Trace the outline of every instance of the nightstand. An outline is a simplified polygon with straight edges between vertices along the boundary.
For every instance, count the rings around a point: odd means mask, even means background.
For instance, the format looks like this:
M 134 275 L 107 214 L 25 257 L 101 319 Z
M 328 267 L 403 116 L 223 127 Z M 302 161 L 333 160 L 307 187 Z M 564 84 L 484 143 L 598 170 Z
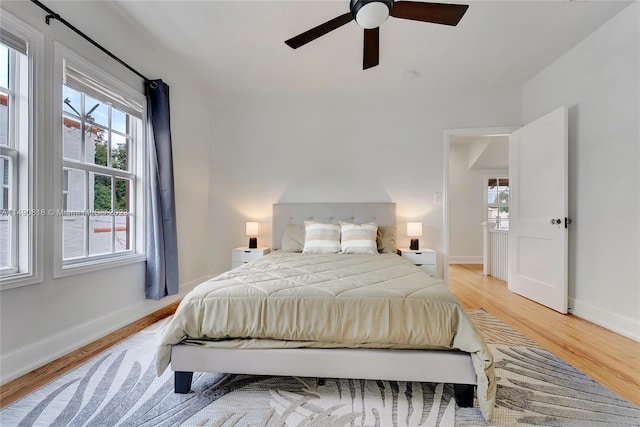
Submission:
M 425 270 L 430 276 L 434 277 L 436 276 L 437 268 L 436 251 L 429 249 L 412 250 L 407 248 L 398 248 L 398 254 L 407 259 L 417 266 L 418 266 Z
M 254 260 L 258 259 L 270 252 L 270 248 L 266 247 L 252 249 L 247 247 L 240 247 L 232 250 L 232 268 L 235 268 Z

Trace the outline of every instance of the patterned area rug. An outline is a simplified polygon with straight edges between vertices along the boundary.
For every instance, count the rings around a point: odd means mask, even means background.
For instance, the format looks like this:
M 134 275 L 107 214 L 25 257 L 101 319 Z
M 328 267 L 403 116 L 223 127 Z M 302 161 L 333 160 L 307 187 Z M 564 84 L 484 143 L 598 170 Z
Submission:
M 193 393 L 186 395 L 173 394 L 172 372 L 168 371 L 157 379 L 155 375 L 154 351 L 165 320 L 149 327 L 47 385 L 0 411 L 1 426 L 233 426 L 421 426 L 488 426 L 477 408 L 459 408 L 454 404 L 452 386 L 428 383 L 328 379 L 321 387 L 311 378 L 208 374 L 194 374 Z M 640 426 L 640 410 L 482 310 L 473 310 L 470 315 L 487 340 L 495 356 L 498 382 L 496 416 L 491 425 L 500 426 L 527 425 L 560 426 Z

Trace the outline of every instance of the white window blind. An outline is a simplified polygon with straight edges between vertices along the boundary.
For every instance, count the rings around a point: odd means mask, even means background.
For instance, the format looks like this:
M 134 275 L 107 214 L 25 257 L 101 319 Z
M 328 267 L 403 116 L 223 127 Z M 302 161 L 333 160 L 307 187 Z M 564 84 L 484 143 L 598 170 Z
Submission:
M 27 53 L 27 42 L 24 40 L 16 36 L 2 28 L 0 28 L 0 42 L 8 47 L 26 55 Z
M 108 85 L 91 76 L 88 75 L 72 65 L 69 61 L 64 60 L 64 84 L 98 99 L 108 101 L 114 107 L 135 117 L 141 118 L 141 112 L 143 109 L 143 105 L 135 100 L 124 96 L 122 94 L 115 91 Z

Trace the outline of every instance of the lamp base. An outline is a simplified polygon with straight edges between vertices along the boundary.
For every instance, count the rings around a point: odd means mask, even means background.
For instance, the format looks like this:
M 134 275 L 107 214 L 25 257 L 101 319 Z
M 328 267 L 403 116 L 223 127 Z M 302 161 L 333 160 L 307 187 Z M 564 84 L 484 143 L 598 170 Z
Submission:
M 257 247 L 257 237 L 250 237 L 249 242 L 249 248 L 252 249 L 256 249 Z
M 411 238 L 410 249 L 413 250 L 419 250 L 419 239 L 417 238 Z

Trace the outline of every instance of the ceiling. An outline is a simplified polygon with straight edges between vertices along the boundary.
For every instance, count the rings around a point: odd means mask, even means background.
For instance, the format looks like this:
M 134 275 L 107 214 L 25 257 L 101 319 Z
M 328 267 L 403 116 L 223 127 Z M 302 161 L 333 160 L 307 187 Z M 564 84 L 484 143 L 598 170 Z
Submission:
M 362 71 L 363 30 L 352 22 L 296 50 L 284 45 L 285 40 L 348 11 L 349 0 L 332 1 L 142 1 L 118 0 L 107 3 L 123 18 L 142 29 L 150 37 L 165 46 L 211 84 L 212 91 L 222 93 L 349 93 L 456 88 L 463 90 L 511 85 L 521 85 L 574 46 L 630 3 L 617 1 L 467 1 L 470 7 L 458 26 L 454 27 L 390 18 L 380 27 L 380 66 Z

